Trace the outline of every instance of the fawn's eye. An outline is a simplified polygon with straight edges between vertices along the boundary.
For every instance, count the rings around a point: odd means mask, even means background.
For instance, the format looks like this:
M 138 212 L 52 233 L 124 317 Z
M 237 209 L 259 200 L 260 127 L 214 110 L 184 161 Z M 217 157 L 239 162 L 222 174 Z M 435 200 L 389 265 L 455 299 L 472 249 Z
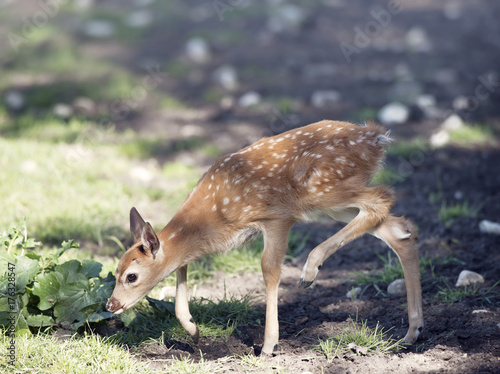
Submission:
M 130 283 L 132 283 L 136 281 L 137 279 L 137 275 L 135 274 L 129 274 L 127 277 L 127 281 Z

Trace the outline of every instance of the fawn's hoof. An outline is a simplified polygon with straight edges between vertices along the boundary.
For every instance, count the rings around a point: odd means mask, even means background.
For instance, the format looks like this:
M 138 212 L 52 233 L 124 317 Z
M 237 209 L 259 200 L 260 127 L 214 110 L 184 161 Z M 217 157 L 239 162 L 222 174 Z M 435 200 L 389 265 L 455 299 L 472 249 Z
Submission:
M 309 287 L 313 282 L 314 281 L 306 281 L 302 278 L 301 277 L 299 284 L 299 288 L 304 289 Z

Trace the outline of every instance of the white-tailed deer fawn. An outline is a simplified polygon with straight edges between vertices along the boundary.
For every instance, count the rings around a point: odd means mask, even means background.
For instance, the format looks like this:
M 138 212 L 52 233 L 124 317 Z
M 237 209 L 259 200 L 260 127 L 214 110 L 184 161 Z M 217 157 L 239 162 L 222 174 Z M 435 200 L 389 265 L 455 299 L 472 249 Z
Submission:
M 261 264 L 267 295 L 266 318 L 263 353 L 271 354 L 279 340 L 278 309 L 278 287 L 282 264 L 287 248 L 288 233 L 294 222 L 306 219 L 314 212 L 321 211 L 348 225 L 317 247 L 309 254 L 299 285 L 305 289 L 313 282 L 323 262 L 341 247 L 368 232 L 387 243 L 397 254 L 403 266 L 407 292 L 409 328 L 404 341 L 414 343 L 423 327 L 420 280 L 416 230 L 412 223 L 404 218 L 390 215 L 395 198 L 388 187 L 368 185 L 374 173 L 380 165 L 385 154 L 384 146 L 391 141 L 384 128 L 374 124 L 360 126 L 349 123 L 325 120 L 272 137 L 263 139 L 235 153 L 219 158 L 203 176 L 168 224 L 156 235 L 149 223 L 145 222 L 133 207 L 130 214 L 130 227 L 135 243 L 122 257 L 116 271 L 116 285 L 106 309 L 117 314 L 131 307 L 147 294 L 159 282 L 177 270 L 177 284 L 175 304 L 176 316 L 196 343 L 199 337 L 198 329 L 189 312 L 186 283 L 187 267 L 188 262 L 207 254 L 226 252 L 239 246 L 260 231 L 264 237 L 264 246 Z

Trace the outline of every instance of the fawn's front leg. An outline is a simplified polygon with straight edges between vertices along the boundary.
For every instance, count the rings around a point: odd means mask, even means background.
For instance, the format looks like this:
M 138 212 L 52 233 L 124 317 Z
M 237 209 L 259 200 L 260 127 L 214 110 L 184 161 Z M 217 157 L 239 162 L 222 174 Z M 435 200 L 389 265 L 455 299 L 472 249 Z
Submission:
M 192 338 L 195 344 L 198 344 L 199 338 L 199 331 L 196 324 L 193 319 L 190 313 L 189 308 L 187 293 L 187 265 L 178 269 L 176 273 L 176 288 L 175 311 L 176 316 L 179 321 Z
M 264 341 L 262 353 L 266 355 L 271 355 L 278 343 L 279 339 L 278 304 L 278 288 L 281 272 L 281 268 L 288 245 L 288 233 L 293 223 L 285 222 L 267 222 L 263 230 L 264 236 L 264 249 L 261 262 L 261 266 L 266 287 L 266 293 L 267 297 L 266 304 L 266 319 Z

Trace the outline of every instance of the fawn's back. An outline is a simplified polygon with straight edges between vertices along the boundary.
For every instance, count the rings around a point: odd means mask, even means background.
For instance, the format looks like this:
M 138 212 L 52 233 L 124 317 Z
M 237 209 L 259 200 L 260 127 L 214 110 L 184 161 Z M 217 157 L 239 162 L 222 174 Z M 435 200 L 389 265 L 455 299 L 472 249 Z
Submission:
M 235 153 L 219 158 L 200 180 L 196 187 L 186 200 L 183 207 L 204 212 L 205 217 L 210 216 L 230 224 L 235 223 L 242 225 L 262 219 L 283 218 L 283 219 L 302 220 L 315 210 L 323 208 L 331 209 L 350 201 L 349 195 L 355 194 L 358 187 L 366 186 L 384 156 L 384 146 L 391 141 L 382 127 L 371 123 L 364 126 L 355 125 L 350 123 L 324 120 L 301 128 L 288 131 L 277 136 L 263 139 Z

